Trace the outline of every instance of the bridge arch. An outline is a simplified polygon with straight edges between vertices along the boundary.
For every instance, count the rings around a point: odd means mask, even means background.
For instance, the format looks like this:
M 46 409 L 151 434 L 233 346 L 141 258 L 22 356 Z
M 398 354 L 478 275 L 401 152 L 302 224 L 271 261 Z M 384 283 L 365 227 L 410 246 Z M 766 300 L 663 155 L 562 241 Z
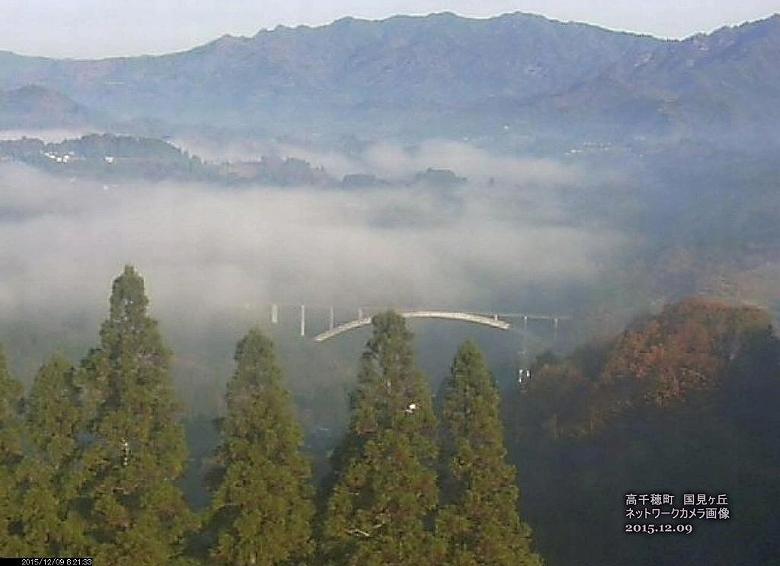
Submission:
M 483 315 L 460 312 L 438 311 L 409 311 L 398 313 L 405 319 L 425 318 L 451 320 L 472 323 L 494 328 L 500 330 L 507 330 L 511 328 L 511 324 L 503 320 L 499 319 L 497 315 L 492 317 Z M 372 321 L 371 317 L 363 317 L 339 325 L 314 337 L 314 341 L 321 342 L 336 337 L 342 334 L 362 327 L 369 326 Z

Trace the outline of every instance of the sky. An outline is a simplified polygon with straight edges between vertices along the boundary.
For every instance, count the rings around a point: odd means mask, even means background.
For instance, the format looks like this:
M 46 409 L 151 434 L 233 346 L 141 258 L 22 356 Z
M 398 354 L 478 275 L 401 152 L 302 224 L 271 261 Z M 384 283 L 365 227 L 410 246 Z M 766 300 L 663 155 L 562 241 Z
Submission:
M 31 55 L 86 58 L 163 53 L 184 50 L 209 41 L 225 34 L 251 36 L 261 29 L 271 29 L 279 25 L 323 25 L 345 16 L 373 19 L 380 19 L 397 14 L 424 14 L 447 11 L 473 17 L 488 17 L 508 12 L 520 11 L 540 14 L 554 19 L 581 21 L 613 29 L 651 34 L 661 37 L 679 38 L 766 17 L 780 11 L 780 0 L 520 0 L 415 0 L 322 0 L 316 1 L 282 0 L 113 0 L 0 0 L 0 49 Z

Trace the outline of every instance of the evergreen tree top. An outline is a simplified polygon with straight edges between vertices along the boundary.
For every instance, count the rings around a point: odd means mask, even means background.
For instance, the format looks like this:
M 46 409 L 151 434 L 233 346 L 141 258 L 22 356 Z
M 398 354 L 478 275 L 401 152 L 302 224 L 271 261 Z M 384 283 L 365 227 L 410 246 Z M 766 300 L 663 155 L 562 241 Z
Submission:
M 147 310 L 149 301 L 145 293 L 144 280 L 133 266 L 127 264 L 122 273 L 113 281 L 110 302 L 110 311 L 108 319 L 102 324 L 100 333 L 102 350 L 118 355 L 122 351 L 136 351 L 152 356 L 165 367 L 170 354 L 163 344 L 158 328 L 158 322 L 149 316 Z
M 484 356 L 478 346 L 472 339 L 468 339 L 460 346 L 456 355 L 456 359 L 469 360 L 477 361 L 479 363 L 484 364 Z
M 217 466 L 211 476 L 217 486 L 208 521 L 215 538 L 211 553 L 214 563 L 265 566 L 302 563 L 312 550 L 311 521 L 314 514 L 309 463 L 300 451 L 304 436 L 295 417 L 289 394 L 282 386 L 282 371 L 276 363 L 272 341 L 255 327 L 237 345 L 235 357 L 237 367 L 228 385 L 227 402 L 228 412 L 222 432 L 222 442 L 217 454 Z
M 234 358 L 237 364 L 235 375 L 236 381 L 247 385 L 279 385 L 281 381 L 281 371 L 275 360 L 274 347 L 273 342 L 258 328 L 252 328 L 238 344 L 236 350 Z
M 388 311 L 378 314 L 372 317 L 373 334 L 367 345 L 367 350 L 364 355 L 376 354 L 384 347 L 386 348 L 393 345 L 402 346 L 406 347 L 402 349 L 411 351 L 410 345 L 413 335 L 406 327 L 405 320 L 401 315 L 393 311 Z
M 381 336 L 397 335 L 408 341 L 412 338 L 412 333 L 407 329 L 404 317 L 392 310 L 389 310 L 384 312 L 377 314 L 372 317 L 372 322 L 374 333 L 374 337 Z
M 455 446 L 460 442 L 467 442 L 480 451 L 491 450 L 504 457 L 503 438 L 499 409 L 500 401 L 494 379 L 487 366 L 484 356 L 474 342 L 468 340 L 459 348 L 452 365 L 450 375 L 444 385 L 443 421 L 447 432 L 444 439 L 447 451 L 456 450 Z
M 482 417 L 478 422 L 492 425 L 500 423 L 499 406 L 499 398 L 494 378 L 488 368 L 484 356 L 478 347 L 473 341 L 469 340 L 462 344 L 457 353 L 452 366 L 450 375 L 445 384 L 445 413 L 451 421 L 451 426 L 455 428 L 457 433 L 465 435 L 467 426 L 465 419 L 476 414 Z
M 109 315 L 101 327 L 99 348 L 92 351 L 83 362 L 79 379 L 84 383 L 84 399 L 89 407 L 88 437 L 82 451 L 79 484 L 83 494 L 80 512 L 87 526 L 86 535 L 94 545 L 96 562 L 116 564 L 160 564 L 181 558 L 187 534 L 195 527 L 196 519 L 188 508 L 177 482 L 187 464 L 187 450 L 183 428 L 176 418 L 180 409 L 174 393 L 169 368 L 170 353 L 165 347 L 156 322 L 147 315 L 148 300 L 145 294 L 143 278 L 129 264 L 113 282 Z
M 353 413 L 350 429 L 359 436 L 369 435 L 384 428 L 392 428 L 398 431 L 419 432 L 434 426 L 435 420 L 427 381 L 415 363 L 412 341 L 413 334 L 406 328 L 405 319 L 392 310 L 373 316 L 373 334 L 367 343 L 362 358 L 357 387 L 351 399 Z
M 145 294 L 144 281 L 135 268 L 130 265 L 125 265 L 123 273 L 113 281 L 111 298 L 110 301 L 111 310 L 110 318 L 114 320 L 118 320 L 126 318 L 130 320 L 145 317 L 146 313 L 146 309 L 148 305 L 148 300 Z
M 423 375 L 415 366 L 410 332 L 406 329 L 404 317 L 389 311 L 373 316 L 373 334 L 363 354 L 358 386 L 352 397 L 352 414 L 349 430 L 334 459 L 334 484 L 323 525 L 322 554 L 327 564 L 387 564 L 408 565 L 435 562 L 434 541 L 429 527 L 438 497 L 434 464 L 437 453 L 435 442 L 435 421 L 429 388 Z
M 498 566 L 540 566 L 540 557 L 531 551 L 531 531 L 519 518 L 516 509 L 520 491 L 515 484 L 515 469 L 504 462 L 505 452 L 499 409 L 499 395 L 492 376 L 478 347 L 470 340 L 460 347 L 451 368 L 451 374 L 445 385 L 445 400 L 442 415 L 444 471 L 441 483 L 443 501 L 449 503 L 441 509 L 437 518 L 436 533 L 448 553 L 443 563 L 468 565 L 487 564 Z

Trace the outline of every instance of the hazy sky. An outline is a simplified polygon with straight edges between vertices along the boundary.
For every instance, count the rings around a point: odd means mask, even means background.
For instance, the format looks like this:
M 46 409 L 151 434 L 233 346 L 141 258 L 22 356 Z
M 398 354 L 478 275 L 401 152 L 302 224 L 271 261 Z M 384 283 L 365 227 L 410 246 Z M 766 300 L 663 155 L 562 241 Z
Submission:
M 235 35 L 254 35 L 260 28 L 272 28 L 277 25 L 324 24 L 344 16 L 378 19 L 397 14 L 424 14 L 449 10 L 467 16 L 484 17 L 515 11 L 538 13 L 554 19 L 584 21 L 610 28 L 641 32 L 666 37 L 680 37 L 765 17 L 780 10 L 780 0 L 452 0 L 360 0 L 325 0 L 313 1 L 291 0 L 111 0 L 0 0 L 0 49 L 35 55 L 79 57 L 97 57 L 167 52 L 186 49 L 227 33 Z

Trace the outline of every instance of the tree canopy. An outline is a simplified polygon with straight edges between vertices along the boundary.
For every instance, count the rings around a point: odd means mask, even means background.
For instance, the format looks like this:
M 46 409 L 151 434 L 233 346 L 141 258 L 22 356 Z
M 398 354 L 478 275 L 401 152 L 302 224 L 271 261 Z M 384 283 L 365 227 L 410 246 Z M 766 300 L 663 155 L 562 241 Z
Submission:
M 180 410 L 174 398 L 169 370 L 170 353 L 163 344 L 156 321 L 149 317 L 143 280 L 133 267 L 127 265 L 122 274 L 114 280 L 110 302 L 110 313 L 100 330 L 101 344 L 86 357 L 82 369 L 87 390 L 87 406 L 92 412 L 87 428 L 89 437 L 83 449 L 81 474 L 78 481 L 83 500 L 82 506 L 95 559 L 118 565 L 171 563 L 182 560 L 186 537 L 196 526 L 195 517 L 188 507 L 176 482 L 186 466 L 187 451 L 182 426 L 176 421 Z
M 519 497 L 514 468 L 506 463 L 498 391 L 481 352 L 473 342 L 469 341 L 461 346 L 454 360 L 449 378 L 444 385 L 444 403 L 441 417 L 443 469 L 442 486 L 443 506 L 437 517 L 436 532 L 447 551 L 443 563 L 461 566 L 488 565 L 492 566 L 539 565 L 542 561 L 531 549 L 531 529 L 519 519 L 517 508 Z
M 386 312 L 373 317 L 373 334 L 362 356 L 357 388 L 352 400 L 352 414 L 348 432 L 336 463 L 336 482 L 328 503 L 323 531 L 322 551 L 327 564 L 378 565 L 384 564 L 415 565 L 435 561 L 436 544 L 429 527 L 438 499 L 435 469 L 435 420 L 430 392 L 426 381 L 415 365 L 410 332 L 406 329 L 404 319 L 396 313 Z
M 220 564 L 243 565 L 270 565 L 296 563 L 308 557 L 313 549 L 311 523 L 314 512 L 310 465 L 301 452 L 303 433 L 295 417 L 290 396 L 283 386 L 282 373 L 276 362 L 272 342 L 258 329 L 252 329 L 238 344 L 235 355 L 236 369 L 229 383 L 226 399 L 228 413 L 223 425 L 223 439 L 217 455 L 218 485 L 211 508 L 211 526 L 216 532 L 216 543 L 212 550 L 212 559 Z

